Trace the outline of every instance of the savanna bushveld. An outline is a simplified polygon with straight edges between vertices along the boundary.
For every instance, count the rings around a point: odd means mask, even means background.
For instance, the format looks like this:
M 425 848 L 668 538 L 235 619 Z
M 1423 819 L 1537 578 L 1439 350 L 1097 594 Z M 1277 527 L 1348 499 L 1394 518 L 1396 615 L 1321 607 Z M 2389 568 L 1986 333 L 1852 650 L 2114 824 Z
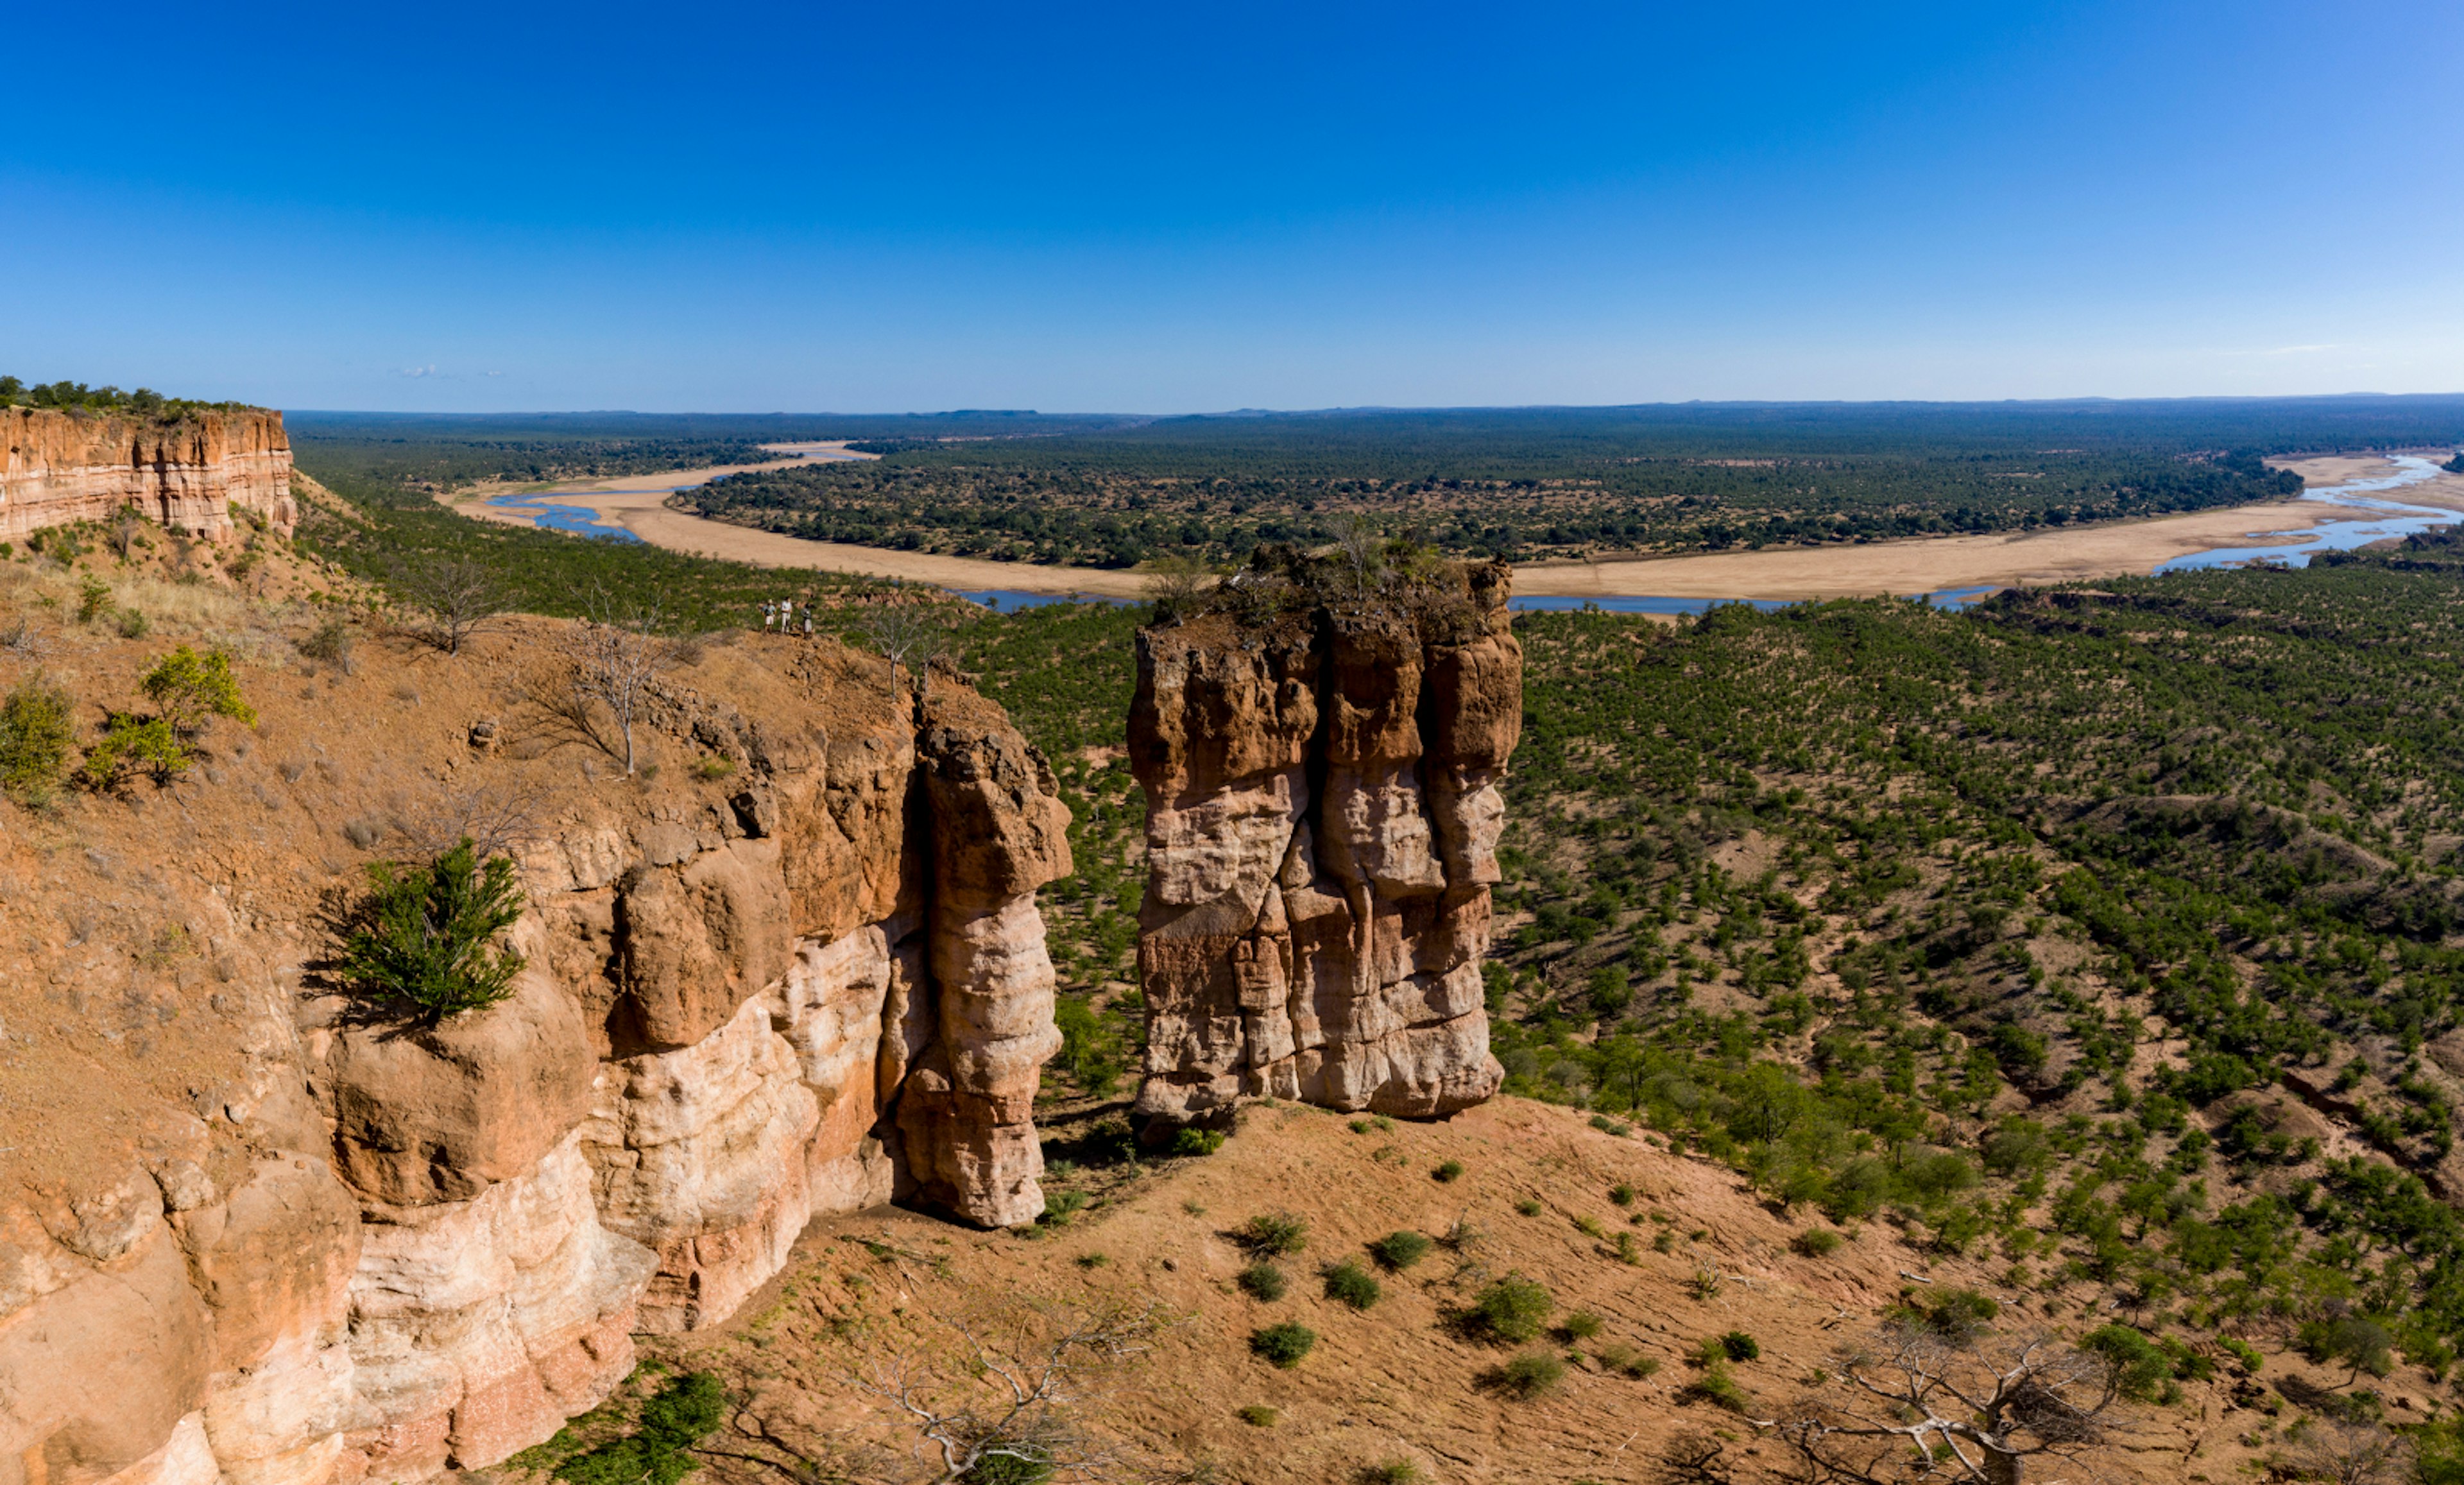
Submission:
M 1883 598 L 1681 616 L 1507 611 L 1496 559 L 2012 531 L 2281 498 L 2286 454 L 2455 444 L 2453 400 L 1167 420 L 1006 418 L 292 422 L 294 525 L 243 509 L 199 532 L 127 508 L 33 532 L 0 562 L 0 769 L 16 965 L 2 989 L 13 1309 L 37 1321 L 109 1287 L 143 1315 L 72 1363 L 29 1322 L 0 1332 L 0 1409 L 50 1478 L 329 1480 L 483 1469 L 566 1480 L 1437 1480 L 2256 1478 L 2445 1483 L 2455 1474 L 2464 1263 L 2459 1157 L 2464 543 L 2434 533 L 2311 563 L 2004 591 L 1960 610 Z M 1152 600 L 991 612 L 938 591 L 472 521 L 432 499 L 438 488 L 725 463 L 793 439 L 850 439 L 878 459 L 737 477 L 678 499 L 711 517 L 825 539 L 1147 571 Z M 244 410 L 75 386 L 0 384 L 24 415 L 182 427 Z M 1478 1017 L 1485 1039 L 1462 1059 L 1426 1051 Z

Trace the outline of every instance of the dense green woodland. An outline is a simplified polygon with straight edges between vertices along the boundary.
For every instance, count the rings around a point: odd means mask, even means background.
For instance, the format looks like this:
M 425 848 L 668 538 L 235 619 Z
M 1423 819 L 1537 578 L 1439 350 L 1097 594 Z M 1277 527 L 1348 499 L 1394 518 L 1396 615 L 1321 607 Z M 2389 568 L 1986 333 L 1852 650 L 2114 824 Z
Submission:
M 1177 551 L 1234 562 L 1261 542 L 1324 543 L 1353 519 L 1462 554 L 1529 560 L 1601 551 L 1683 551 L 2033 528 L 2251 502 L 2299 492 L 2299 481 L 2259 463 L 2268 454 L 2452 441 L 2464 432 L 2464 398 L 2369 398 L 2159 403 L 1757 405 L 1340 412 L 1161 419 L 1125 428 L 1003 438 L 905 439 L 866 444 L 881 460 L 737 475 L 681 499 L 709 516 L 801 537 L 1005 560 L 1121 567 Z
M 2017 529 L 2167 513 L 2283 497 L 2299 484 L 2258 462 L 2271 454 L 2464 441 L 2464 397 L 2378 397 L 2114 403 L 1753 405 L 1290 413 L 1167 418 L 1057 417 L 1029 413 L 960 412 L 907 416 L 558 414 L 483 416 L 299 412 L 288 418 L 300 466 L 339 491 L 368 503 L 425 504 L 435 492 L 489 480 L 533 482 L 755 460 L 763 442 L 848 438 L 882 458 L 738 475 L 678 499 L 715 518 L 819 540 L 1039 563 L 1124 567 L 1176 553 L 1236 561 L 1261 541 L 1326 542 L 1350 520 L 1464 554 L 1529 559 L 1600 551 L 1679 551 Z
M 487 482 L 527 483 L 626 476 L 775 458 L 759 447 L 765 443 L 893 436 L 962 436 L 986 431 L 1077 430 L 1110 421 L 1019 414 L 964 412 L 887 416 L 584 413 L 493 414 L 359 413 L 310 410 L 285 414 L 297 462 L 319 481 L 355 499 L 387 504 L 427 503 L 434 494 Z
M 202 410 L 229 411 L 248 410 L 248 404 L 170 398 L 144 387 L 126 391 L 115 386 L 93 387 L 68 380 L 30 386 L 15 375 L 0 375 L 0 409 L 21 406 L 39 409 L 123 413 L 149 418 L 177 418 Z

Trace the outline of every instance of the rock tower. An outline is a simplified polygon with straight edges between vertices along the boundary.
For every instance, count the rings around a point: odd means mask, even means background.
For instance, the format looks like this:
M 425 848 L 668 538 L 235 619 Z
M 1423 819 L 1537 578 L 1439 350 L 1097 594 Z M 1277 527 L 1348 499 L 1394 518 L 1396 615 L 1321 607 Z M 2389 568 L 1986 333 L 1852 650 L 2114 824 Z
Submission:
M 1243 572 L 1183 619 L 1142 630 L 1129 748 L 1148 807 L 1149 884 L 1141 907 L 1139 959 L 1150 1043 L 1137 1111 L 1164 1127 L 1225 1120 L 1242 1099 L 1271 1095 L 1338 1108 L 1423 1117 L 1444 1115 L 1491 1097 L 1503 1075 L 1489 1051 L 1482 972 L 1504 809 L 1499 786 L 1520 731 L 1522 658 L 1506 612 L 1511 569 L 1498 563 L 1374 579 L 1288 557 L 1276 568 Z

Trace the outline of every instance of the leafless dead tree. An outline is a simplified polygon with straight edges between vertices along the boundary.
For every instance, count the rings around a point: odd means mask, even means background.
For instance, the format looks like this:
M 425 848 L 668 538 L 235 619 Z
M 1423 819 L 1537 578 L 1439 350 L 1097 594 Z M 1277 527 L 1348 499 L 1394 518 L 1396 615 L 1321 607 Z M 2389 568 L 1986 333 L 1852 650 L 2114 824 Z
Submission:
M 937 1485 L 988 1474 L 1007 1460 L 1018 1478 L 1098 1480 L 1110 1477 L 1124 1461 L 1083 1432 L 1067 1412 L 1088 1395 L 1092 1379 L 1141 1355 L 1169 1319 L 1157 1302 L 1142 1304 L 1101 1303 L 1089 1308 L 1015 1306 L 996 1317 L 954 1320 L 958 1342 L 940 1360 L 903 1354 L 852 1380 L 858 1391 L 886 1400 L 900 1410 L 920 1438 L 917 1453 L 938 1461 Z
M 1217 583 L 1215 571 L 1200 559 L 1183 554 L 1172 554 L 1156 559 L 1149 566 L 1142 585 L 1145 596 L 1154 607 L 1158 622 L 1177 622 L 1193 610 L 1200 595 Z
M 890 688 L 894 697 L 898 690 L 898 670 L 903 663 L 929 689 L 930 660 L 948 643 L 949 633 L 942 617 L 929 605 L 893 603 L 869 610 L 855 623 L 855 632 L 888 661 Z
M 49 654 L 52 647 L 49 640 L 27 616 L 20 614 L 0 628 L 0 648 L 24 659 L 38 661 Z
M 470 790 L 438 794 L 399 812 L 394 829 L 423 859 L 432 860 L 445 854 L 468 838 L 479 860 L 513 853 L 541 838 L 538 819 L 541 803 L 535 788 L 488 786 Z
M 1370 590 L 1373 578 L 1378 575 L 1383 564 L 1383 539 L 1373 525 L 1357 512 L 1341 512 L 1332 519 L 1331 525 L 1340 554 L 1352 571 L 1356 591 L 1365 596 Z
M 2309 1421 L 2282 1462 L 2300 1477 L 2329 1485 L 2387 1485 L 2410 1477 L 2413 1449 L 2411 1440 L 2374 1424 L 2341 1419 L 2316 1418 Z
M 464 642 L 487 629 L 511 607 L 511 598 L 497 575 L 483 564 L 464 558 L 430 557 L 396 565 L 389 584 L 406 603 L 429 618 L 429 627 L 416 632 L 424 640 L 450 654 L 457 654 Z
M 606 749 L 622 759 L 627 778 L 637 769 L 635 729 L 654 682 L 671 663 L 672 645 L 664 632 L 665 614 L 657 599 L 619 601 L 603 588 L 596 592 L 587 606 L 590 614 L 569 630 L 566 642 L 571 666 L 570 686 L 578 719 L 586 726 L 593 702 L 606 710 L 615 724 L 622 745 Z
M 2074 1454 L 2106 1438 L 2121 1382 L 2108 1361 L 2045 1336 L 2013 1340 L 1986 1336 L 1963 1345 L 1920 1325 L 1889 1328 L 1838 1359 L 1839 1374 L 1827 1396 L 1816 1396 L 1791 1417 L 1755 1421 L 1797 1450 L 1814 1480 L 1886 1485 L 1941 1478 L 1975 1485 L 2023 1485 L 2029 1456 Z
M 122 563 L 128 560 L 137 544 L 139 537 L 148 523 L 132 504 L 124 507 L 117 514 L 105 541 Z

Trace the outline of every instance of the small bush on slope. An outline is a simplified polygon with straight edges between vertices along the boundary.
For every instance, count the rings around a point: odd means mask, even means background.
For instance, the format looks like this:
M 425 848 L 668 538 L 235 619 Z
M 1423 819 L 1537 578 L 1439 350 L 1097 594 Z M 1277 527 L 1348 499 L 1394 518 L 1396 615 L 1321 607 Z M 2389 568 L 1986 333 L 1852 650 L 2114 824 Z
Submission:
M 368 866 L 371 890 L 347 939 L 338 976 L 359 993 L 379 1001 L 408 1004 L 429 1023 L 501 1001 L 512 993 L 512 978 L 524 965 L 523 958 L 496 941 L 521 916 L 523 901 L 512 858 L 496 854 L 480 863 L 468 837 L 426 868 L 381 861 Z

